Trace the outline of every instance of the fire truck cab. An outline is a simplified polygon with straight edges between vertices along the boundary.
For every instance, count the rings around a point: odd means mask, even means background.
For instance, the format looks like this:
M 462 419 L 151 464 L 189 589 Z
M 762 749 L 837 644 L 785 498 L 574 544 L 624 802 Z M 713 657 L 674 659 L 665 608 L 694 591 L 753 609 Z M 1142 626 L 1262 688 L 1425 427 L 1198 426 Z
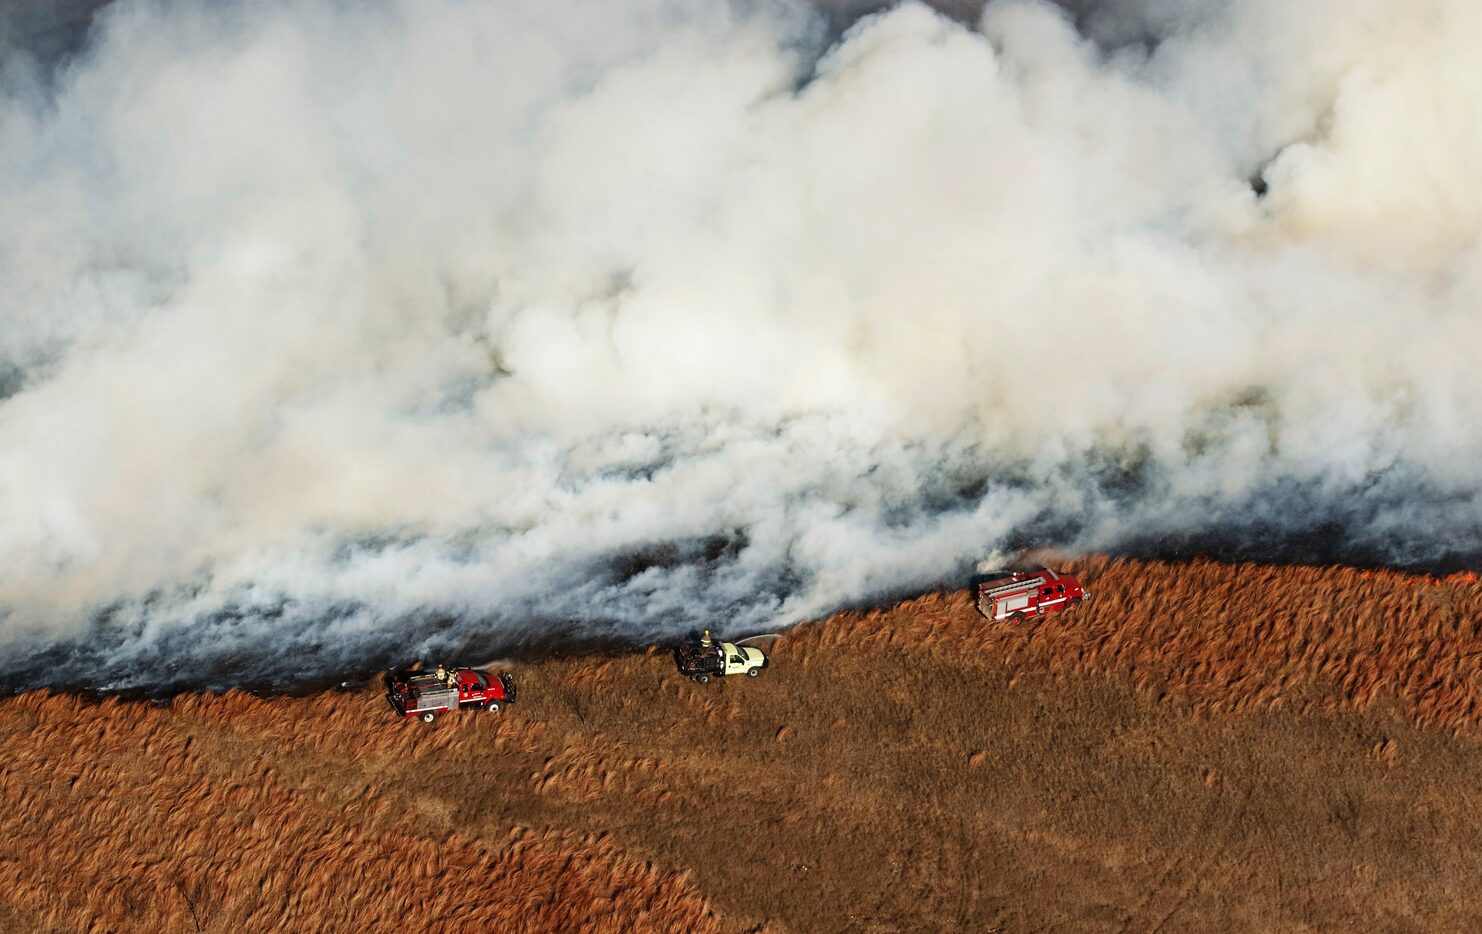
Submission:
M 477 669 L 456 668 L 447 670 L 443 678 L 430 671 L 389 671 L 386 680 L 388 701 L 398 714 L 407 718 L 418 717 L 427 723 L 433 721 L 438 714 L 466 707 L 496 712 L 505 704 L 515 701 L 516 691 L 513 679 L 506 671 L 493 675 Z
M 976 601 L 979 612 L 986 618 L 997 621 L 1006 620 L 1021 621 L 1026 618 L 1064 610 L 1079 605 L 1087 594 L 1080 582 L 1072 575 L 1059 573 L 1049 568 L 1036 571 L 1015 572 L 992 576 L 978 584 Z

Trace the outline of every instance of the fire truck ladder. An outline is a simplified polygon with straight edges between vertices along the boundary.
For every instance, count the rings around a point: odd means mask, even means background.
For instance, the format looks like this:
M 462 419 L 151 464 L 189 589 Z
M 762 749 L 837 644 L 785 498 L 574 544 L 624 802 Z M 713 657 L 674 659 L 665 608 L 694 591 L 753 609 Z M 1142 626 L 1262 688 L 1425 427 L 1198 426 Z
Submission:
M 1018 592 L 1032 593 L 1037 588 L 1049 582 L 1043 574 L 1033 577 L 1009 581 L 979 592 L 976 602 L 979 614 L 991 619 L 996 618 L 996 606 L 999 597 Z
M 1031 578 L 1026 578 L 1009 582 L 981 591 L 980 596 L 984 599 L 994 599 L 1001 594 L 1022 589 L 1033 589 L 1047 583 L 1047 579 L 1042 575 Z

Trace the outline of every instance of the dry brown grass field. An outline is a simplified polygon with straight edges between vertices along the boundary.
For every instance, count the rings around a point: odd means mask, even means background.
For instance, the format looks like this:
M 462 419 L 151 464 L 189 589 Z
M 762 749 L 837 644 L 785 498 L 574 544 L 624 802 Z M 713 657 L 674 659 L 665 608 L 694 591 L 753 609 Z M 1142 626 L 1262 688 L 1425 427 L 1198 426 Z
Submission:
M 1016 628 L 978 618 L 966 592 L 938 594 L 799 627 L 777 641 L 764 677 L 697 685 L 678 679 L 666 654 L 563 659 L 518 666 L 521 702 L 499 714 L 467 712 L 426 724 L 395 720 L 376 687 L 304 697 L 180 696 L 167 706 L 31 694 L 0 701 L 0 929 L 23 931 L 941 931 L 1482 930 L 1482 709 L 1482 584 L 1469 575 L 1440 579 L 1356 570 L 1086 559 L 1075 563 L 1093 594 L 1080 609 Z

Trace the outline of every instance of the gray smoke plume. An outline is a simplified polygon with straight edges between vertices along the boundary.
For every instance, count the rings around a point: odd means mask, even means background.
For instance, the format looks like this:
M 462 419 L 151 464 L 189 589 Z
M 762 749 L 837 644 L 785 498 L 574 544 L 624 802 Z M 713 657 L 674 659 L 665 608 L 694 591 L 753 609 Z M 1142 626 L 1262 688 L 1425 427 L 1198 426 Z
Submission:
M 703 0 L 378 0 L 372 3 L 121 0 L 96 13 L 84 41 L 48 66 L 13 51 L 0 62 L 0 672 L 4 686 L 86 685 L 109 689 L 304 681 L 406 658 L 588 640 L 641 641 L 703 626 L 753 632 L 964 576 L 989 551 L 1024 546 L 1337 560 L 1428 567 L 1471 562 L 1482 552 L 1482 374 L 1478 373 L 1482 138 L 1482 7 L 1471 0 L 991 2 L 976 16 L 906 2 L 852 22 L 804 5 Z

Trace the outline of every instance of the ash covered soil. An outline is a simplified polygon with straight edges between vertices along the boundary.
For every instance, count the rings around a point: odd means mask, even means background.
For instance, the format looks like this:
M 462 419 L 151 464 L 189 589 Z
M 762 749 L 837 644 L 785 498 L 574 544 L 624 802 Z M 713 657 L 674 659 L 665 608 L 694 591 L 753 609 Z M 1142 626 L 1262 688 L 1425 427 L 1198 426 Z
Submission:
M 773 664 L 761 678 L 697 685 L 678 679 L 666 654 L 562 659 L 517 667 L 520 702 L 498 714 L 467 712 L 426 723 L 395 720 L 376 686 L 301 698 L 182 695 L 166 706 L 33 693 L 0 701 L 0 928 L 19 930 L 308 930 L 733 931 L 1482 929 L 1481 717 L 1482 584 L 1466 574 L 1443 579 L 1354 570 L 1088 559 L 1075 564 L 1094 594 L 1081 609 L 1020 628 L 985 623 L 964 592 L 929 595 L 886 610 L 850 613 L 794 629 L 773 647 Z

